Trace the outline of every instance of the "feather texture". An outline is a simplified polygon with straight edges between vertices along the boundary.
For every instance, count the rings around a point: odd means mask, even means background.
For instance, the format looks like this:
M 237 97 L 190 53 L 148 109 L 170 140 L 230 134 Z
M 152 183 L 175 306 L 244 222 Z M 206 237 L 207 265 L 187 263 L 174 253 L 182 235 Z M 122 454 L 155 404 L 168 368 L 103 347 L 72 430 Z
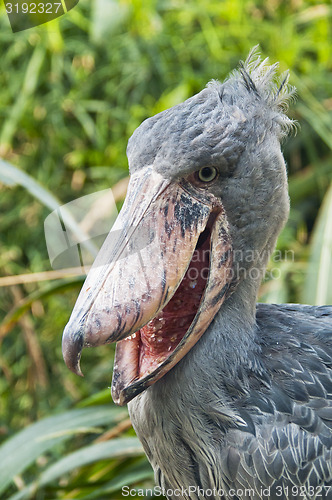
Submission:
M 235 275 L 231 294 L 223 304 L 205 333 L 187 355 L 161 379 L 138 396 L 129 405 L 131 419 L 155 472 L 157 483 L 165 489 L 169 499 L 287 499 L 308 500 L 332 497 L 332 311 L 332 307 L 315 307 L 295 305 L 255 305 L 262 275 L 279 233 L 287 219 L 289 205 L 285 164 L 280 149 L 280 141 L 295 124 L 284 113 L 295 90 L 288 85 L 288 74 L 276 79 L 277 64 L 269 65 L 267 59 L 261 61 L 254 48 L 246 61 L 223 83 L 213 81 L 201 92 L 187 101 L 145 121 L 132 136 L 128 146 L 129 163 L 133 171 L 149 163 L 160 173 L 175 182 L 209 164 L 218 169 L 219 177 L 210 190 L 221 200 L 228 220 L 233 249 L 233 268 Z
M 145 436 L 155 436 L 142 442 L 154 466 L 159 484 L 170 491 L 184 486 L 189 492 L 189 486 L 196 486 L 196 490 L 179 498 L 204 498 L 197 493 L 198 489 L 223 491 L 225 498 L 286 499 L 305 499 L 332 498 L 332 404 L 332 307 L 321 307 L 259 304 L 257 308 L 257 325 L 255 329 L 255 341 L 258 346 L 256 368 L 246 369 L 246 381 L 239 388 L 234 379 L 233 398 L 224 398 L 224 413 L 219 411 L 217 399 L 213 411 L 206 405 L 195 406 L 195 398 L 186 399 L 189 394 L 183 388 L 186 366 L 183 374 L 178 366 L 170 373 L 168 383 L 161 388 L 157 384 L 140 396 L 141 401 L 131 402 L 130 412 L 136 429 L 140 436 L 143 427 Z M 219 382 L 218 388 L 215 383 L 208 386 L 209 390 L 218 390 L 221 397 L 225 392 L 225 385 Z M 182 378 L 182 395 L 177 393 L 178 385 L 175 380 Z M 192 374 L 193 386 L 198 375 Z M 218 494 L 209 498 L 224 498 Z M 170 500 L 180 497 L 169 495 Z M 141 413 L 144 407 L 145 419 Z M 141 417 L 137 423 L 139 413 Z

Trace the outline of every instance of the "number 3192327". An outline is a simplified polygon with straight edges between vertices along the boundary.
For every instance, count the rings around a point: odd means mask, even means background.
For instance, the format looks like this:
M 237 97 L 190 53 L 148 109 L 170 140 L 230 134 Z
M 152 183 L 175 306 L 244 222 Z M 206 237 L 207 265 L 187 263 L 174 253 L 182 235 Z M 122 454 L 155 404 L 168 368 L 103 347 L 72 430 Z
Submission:
M 20 13 L 27 13 L 31 14 L 36 13 L 48 13 L 50 14 L 57 13 L 59 9 L 62 5 L 61 2 L 57 3 L 19 3 L 15 3 L 5 2 L 6 10 L 8 14 L 15 13 L 19 14 Z

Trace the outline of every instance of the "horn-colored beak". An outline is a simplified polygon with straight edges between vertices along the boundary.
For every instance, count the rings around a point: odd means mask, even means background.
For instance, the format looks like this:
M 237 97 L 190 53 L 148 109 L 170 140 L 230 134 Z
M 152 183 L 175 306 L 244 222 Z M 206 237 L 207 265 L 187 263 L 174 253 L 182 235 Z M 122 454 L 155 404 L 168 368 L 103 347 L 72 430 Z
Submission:
M 221 203 L 206 190 L 197 190 L 188 181 L 170 182 L 149 167 L 132 175 L 125 202 L 116 222 L 105 241 L 85 282 L 63 336 L 63 353 L 66 364 L 73 371 L 81 375 L 80 360 L 82 348 L 118 341 L 113 375 L 112 394 L 115 403 L 125 404 L 164 375 L 184 356 L 205 332 L 225 297 L 231 280 L 232 252 L 226 217 Z

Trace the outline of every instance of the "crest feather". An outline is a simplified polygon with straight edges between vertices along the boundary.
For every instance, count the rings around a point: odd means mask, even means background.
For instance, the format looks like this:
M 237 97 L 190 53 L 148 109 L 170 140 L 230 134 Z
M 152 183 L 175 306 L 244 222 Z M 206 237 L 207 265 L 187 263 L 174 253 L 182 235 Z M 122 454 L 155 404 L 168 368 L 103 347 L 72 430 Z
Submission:
M 295 87 L 289 85 L 289 72 L 287 71 L 278 77 L 277 72 L 279 64 L 277 63 L 269 65 L 269 58 L 262 60 L 258 52 L 258 46 L 255 46 L 250 52 L 245 62 L 240 61 L 239 69 L 234 72 L 231 78 L 239 79 L 239 75 L 248 91 L 252 91 L 267 103 L 269 107 L 278 114 L 277 121 L 281 128 L 281 135 L 284 136 L 292 129 L 296 129 L 296 122 L 284 115 L 288 108 L 289 104 L 296 96 L 296 91 Z

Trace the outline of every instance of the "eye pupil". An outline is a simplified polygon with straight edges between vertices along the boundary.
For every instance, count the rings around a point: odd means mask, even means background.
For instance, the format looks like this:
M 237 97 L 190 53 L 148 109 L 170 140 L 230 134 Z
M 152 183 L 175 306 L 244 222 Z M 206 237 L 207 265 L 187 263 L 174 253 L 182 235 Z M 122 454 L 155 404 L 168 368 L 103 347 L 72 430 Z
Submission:
M 214 180 L 217 175 L 217 169 L 214 167 L 204 167 L 200 169 L 198 173 L 199 180 L 203 182 L 210 182 L 213 180 Z

